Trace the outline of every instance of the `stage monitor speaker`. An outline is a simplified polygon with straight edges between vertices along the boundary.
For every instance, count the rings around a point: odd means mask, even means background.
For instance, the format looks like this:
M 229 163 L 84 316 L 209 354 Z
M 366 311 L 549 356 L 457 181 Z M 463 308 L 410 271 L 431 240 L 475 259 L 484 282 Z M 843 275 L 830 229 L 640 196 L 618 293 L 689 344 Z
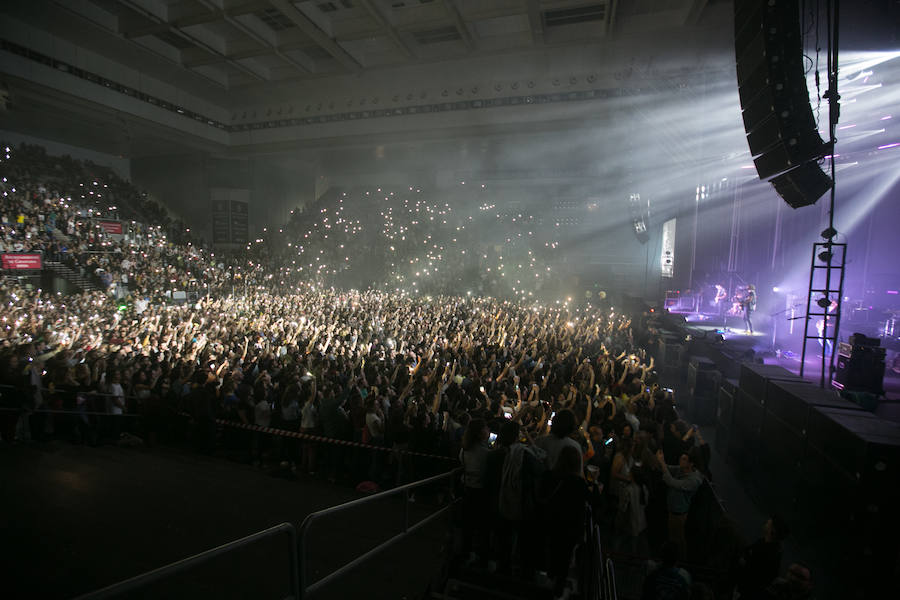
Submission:
M 815 162 L 830 152 L 819 135 L 810 104 L 804 69 L 799 7 L 796 2 L 776 2 L 772 0 L 734 0 L 736 65 L 740 100 L 748 143 L 760 179 L 772 181 L 777 192 L 794 208 L 812 204 L 834 184 L 831 180 Z

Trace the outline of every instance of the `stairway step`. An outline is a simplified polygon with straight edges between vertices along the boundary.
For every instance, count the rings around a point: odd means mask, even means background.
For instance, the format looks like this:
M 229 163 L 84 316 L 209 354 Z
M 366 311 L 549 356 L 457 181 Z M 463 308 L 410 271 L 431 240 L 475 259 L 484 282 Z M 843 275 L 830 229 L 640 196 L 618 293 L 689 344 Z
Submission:
M 493 574 L 466 572 L 449 579 L 444 591 L 456 597 L 489 600 L 505 600 L 509 599 L 534 600 L 549 600 L 553 598 L 552 588 L 510 577 Z

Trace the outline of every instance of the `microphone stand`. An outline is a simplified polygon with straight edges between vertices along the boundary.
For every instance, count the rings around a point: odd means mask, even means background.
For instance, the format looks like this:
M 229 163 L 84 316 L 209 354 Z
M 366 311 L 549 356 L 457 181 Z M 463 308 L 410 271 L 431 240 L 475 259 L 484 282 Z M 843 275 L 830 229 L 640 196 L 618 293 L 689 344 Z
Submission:
M 773 326 L 771 349 L 775 351 L 777 332 L 777 328 L 778 318 L 773 318 L 785 314 L 790 311 L 792 315 L 785 320 L 792 321 L 803 317 L 797 317 L 793 315 L 794 309 L 803 305 L 798 303 L 799 304 L 794 304 L 780 311 L 770 314 Z

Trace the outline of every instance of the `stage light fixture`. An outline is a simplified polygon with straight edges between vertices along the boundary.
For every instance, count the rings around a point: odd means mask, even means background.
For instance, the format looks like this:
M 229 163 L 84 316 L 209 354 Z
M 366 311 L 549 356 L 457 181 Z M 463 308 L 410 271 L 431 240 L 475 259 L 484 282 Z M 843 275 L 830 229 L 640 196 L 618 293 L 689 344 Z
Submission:
M 832 227 L 828 227 L 828 228 L 822 231 L 820 235 L 824 239 L 829 241 L 837 235 L 838 231 Z
M 828 263 L 832 260 L 833 254 L 830 250 L 826 250 L 821 252 L 817 255 L 818 259 L 823 262 Z
M 817 305 L 821 308 L 826 309 L 831 305 L 831 301 L 826 297 L 821 298 L 817 300 Z

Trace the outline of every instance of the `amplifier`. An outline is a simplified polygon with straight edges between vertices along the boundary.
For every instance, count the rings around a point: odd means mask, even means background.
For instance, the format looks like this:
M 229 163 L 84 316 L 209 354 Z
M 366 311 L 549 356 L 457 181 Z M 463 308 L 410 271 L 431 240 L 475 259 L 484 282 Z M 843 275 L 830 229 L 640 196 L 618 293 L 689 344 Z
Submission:
M 880 339 L 876 337 L 868 337 L 861 333 L 855 333 L 850 336 L 849 341 L 851 346 L 868 347 L 879 347 L 881 343 Z
M 871 356 L 884 361 L 886 354 L 886 349 L 879 346 L 859 345 L 855 345 L 851 343 L 841 342 L 839 344 L 839 355 L 844 357 L 865 356 Z
M 883 382 L 885 371 L 885 349 L 878 347 L 852 346 L 842 343 L 836 363 L 836 368 L 832 386 L 840 390 L 869 392 L 877 396 L 883 393 Z

